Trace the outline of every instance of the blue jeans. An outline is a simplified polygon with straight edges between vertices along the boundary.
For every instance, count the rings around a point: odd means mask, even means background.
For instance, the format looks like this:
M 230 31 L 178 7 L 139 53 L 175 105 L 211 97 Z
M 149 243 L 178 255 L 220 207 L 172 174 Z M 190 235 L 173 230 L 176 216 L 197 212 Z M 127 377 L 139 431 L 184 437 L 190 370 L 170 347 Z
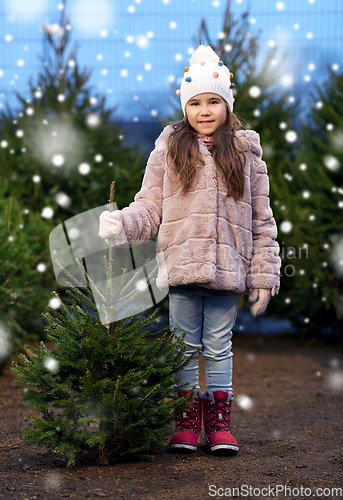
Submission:
M 205 372 L 207 389 L 214 391 L 219 390 L 232 391 L 232 356 L 231 347 L 232 329 L 236 321 L 239 299 L 241 295 L 231 292 L 207 289 L 196 285 L 169 286 L 169 321 L 172 329 L 177 328 L 175 335 L 180 336 L 186 331 L 185 341 L 186 346 L 185 357 L 189 357 L 199 346 L 205 359 Z M 189 383 L 188 389 L 194 387 L 199 388 L 199 372 L 198 361 L 199 353 L 185 368 L 175 375 L 181 379 L 181 383 Z

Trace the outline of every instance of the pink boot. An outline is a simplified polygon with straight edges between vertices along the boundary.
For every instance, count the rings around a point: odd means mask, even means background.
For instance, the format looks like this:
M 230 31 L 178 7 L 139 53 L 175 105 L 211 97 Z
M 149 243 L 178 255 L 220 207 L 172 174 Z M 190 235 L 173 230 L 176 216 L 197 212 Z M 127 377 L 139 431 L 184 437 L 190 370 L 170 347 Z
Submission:
M 187 409 L 176 416 L 176 429 L 179 431 L 170 439 L 169 448 L 172 450 L 179 449 L 183 449 L 192 451 L 196 451 L 201 428 L 201 393 L 200 389 L 195 389 L 192 398 L 193 403 L 192 407 Z M 192 390 L 180 392 L 179 396 L 186 397 Z
M 239 448 L 236 440 L 232 435 L 230 431 L 230 427 L 231 407 L 233 396 L 232 392 L 228 392 L 220 390 L 211 392 L 213 391 L 207 390 L 202 396 L 203 416 L 206 440 L 212 451 L 216 451 L 221 450 L 226 451 L 237 452 Z

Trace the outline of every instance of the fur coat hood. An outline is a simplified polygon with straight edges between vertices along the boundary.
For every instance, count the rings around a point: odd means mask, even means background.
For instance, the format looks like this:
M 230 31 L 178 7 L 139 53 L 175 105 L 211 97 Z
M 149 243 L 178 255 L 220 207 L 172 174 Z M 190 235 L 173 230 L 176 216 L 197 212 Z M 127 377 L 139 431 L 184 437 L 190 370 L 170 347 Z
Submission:
M 167 140 L 174 126 L 167 125 L 155 142 L 155 147 L 149 157 L 141 188 L 130 205 L 119 212 L 128 243 L 137 245 L 138 241 L 149 240 L 157 236 L 158 245 L 163 253 L 165 265 L 160 267 L 156 283 L 159 288 L 187 284 L 195 284 L 206 288 L 231 291 L 242 295 L 254 288 L 272 289 L 275 294 L 279 292 L 281 260 L 279 256 L 279 245 L 276 240 L 277 229 L 269 201 L 269 180 L 266 165 L 262 158 L 259 134 L 251 130 L 240 130 L 235 134 L 246 143 L 245 185 L 243 198 L 236 201 L 231 197 L 226 196 L 227 188 L 217 171 L 211 154 L 202 140 L 198 138 L 200 152 L 205 164 L 197 167 L 194 184 L 188 193 L 181 195 L 181 184 L 172 170 L 168 169 L 166 162 Z

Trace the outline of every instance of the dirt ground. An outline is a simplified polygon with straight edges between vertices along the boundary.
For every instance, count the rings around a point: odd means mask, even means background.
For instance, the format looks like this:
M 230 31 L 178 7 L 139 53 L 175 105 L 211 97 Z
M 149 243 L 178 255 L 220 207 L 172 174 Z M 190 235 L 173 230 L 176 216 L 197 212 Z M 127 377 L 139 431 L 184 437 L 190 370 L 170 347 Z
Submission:
M 152 462 L 131 462 L 117 465 L 99 466 L 93 464 L 85 457 L 84 462 L 72 469 L 66 467 L 66 460 L 43 449 L 23 447 L 21 433 L 26 413 L 31 413 L 31 405 L 20 402 L 20 395 L 8 367 L 0 382 L 0 499 L 36 500 L 83 499 L 91 498 L 161 500 L 188 500 L 218 498 L 306 498 L 310 496 L 317 498 L 343 498 L 343 351 L 331 345 L 319 344 L 309 346 L 296 341 L 237 336 L 233 341 L 234 363 L 234 390 L 235 398 L 232 415 L 232 431 L 240 446 L 237 456 L 213 456 L 205 447 L 203 433 L 198 451 L 193 454 L 171 454 L 164 450 L 157 454 Z M 248 396 L 254 404 L 249 410 L 239 406 L 240 396 Z M 202 369 L 202 390 L 205 386 Z

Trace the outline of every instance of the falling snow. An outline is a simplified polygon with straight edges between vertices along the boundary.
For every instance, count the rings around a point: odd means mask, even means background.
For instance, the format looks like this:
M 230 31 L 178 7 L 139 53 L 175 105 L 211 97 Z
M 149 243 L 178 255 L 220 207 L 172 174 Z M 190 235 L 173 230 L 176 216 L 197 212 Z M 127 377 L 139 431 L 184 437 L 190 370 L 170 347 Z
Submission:
M 52 157 L 52 162 L 54 166 L 59 167 L 63 165 L 64 163 L 64 157 L 62 155 L 58 154 Z
M 330 240 L 331 240 L 332 248 L 332 254 L 331 258 L 336 271 L 338 275 L 343 277 L 343 235 L 331 235 Z
M 74 227 L 73 227 L 68 230 L 68 235 L 70 240 L 77 240 L 79 238 L 80 234 L 80 230 L 78 228 Z
M 86 121 L 87 125 L 92 128 L 95 128 L 99 126 L 101 122 L 99 115 L 96 114 L 96 113 L 92 113 L 87 116 Z
M 59 298 L 55 297 L 53 297 L 49 302 L 50 307 L 54 308 L 52 309 L 57 309 L 61 306 L 61 302 Z
M 280 225 L 280 227 L 281 231 L 285 233 L 289 233 L 292 229 L 292 223 L 289 221 L 283 221 Z
M 341 370 L 336 369 L 329 374 L 327 380 L 327 384 L 330 389 L 335 392 L 343 392 L 343 371 Z
M 256 98 L 260 96 L 261 94 L 261 90 L 260 88 L 256 86 L 251 86 L 249 90 L 249 93 L 252 98 Z
M 285 135 L 286 140 L 291 143 L 296 141 L 297 139 L 297 135 L 295 131 L 288 131 Z
M 87 175 L 90 171 L 91 169 L 90 165 L 86 163 L 81 163 L 78 168 L 79 172 L 83 175 Z
M 54 212 L 52 208 L 50 207 L 44 207 L 41 213 L 41 217 L 47 219 L 52 218 L 54 214 Z
M 173 48 L 170 58 L 163 57 L 163 61 L 154 59 L 153 54 L 158 52 L 161 34 L 152 21 L 144 26 L 129 24 L 123 30 L 120 25 L 115 31 L 110 23 L 117 17 L 110 0 L 97 0 L 96 5 L 90 0 L 75 0 L 72 14 L 73 26 L 68 26 L 76 36 L 93 37 L 100 44 L 92 57 L 92 63 L 96 64 L 97 72 L 102 81 L 111 80 L 120 81 L 119 85 L 130 90 L 130 86 L 134 81 L 135 93 L 131 119 L 136 122 L 143 121 L 139 114 L 137 101 L 144 102 L 140 93 L 141 89 L 148 88 L 151 97 L 152 84 L 168 86 L 179 82 L 182 63 L 189 59 L 189 55 L 194 51 L 194 47 L 189 47 L 190 41 L 180 44 L 176 43 L 184 31 L 183 21 L 176 13 L 173 3 L 168 0 L 158 0 L 163 9 L 163 30 Z M 60 168 L 69 162 L 68 152 L 62 147 L 68 142 L 70 149 L 84 151 L 82 145 L 71 128 L 60 126 L 50 119 L 41 121 L 50 132 L 39 136 L 41 157 L 47 159 L 49 166 Z M 320 34 L 313 25 L 288 16 L 289 30 L 294 30 L 287 40 L 291 41 L 300 36 L 306 48 L 312 47 L 314 42 L 318 42 Z M 12 65 L 13 72 L 9 77 L 6 69 L 7 83 L 17 81 L 30 63 L 27 53 L 23 54 L 18 52 L 13 56 Z M 316 81 L 320 65 L 311 58 L 302 62 L 300 78 L 307 82 Z M 332 256 L 337 272 L 342 273 L 343 265 L 342 240 L 336 240 L 333 245 Z M 112 43 L 120 39 L 122 43 L 121 60 L 118 56 L 115 66 L 111 61 L 107 49 L 107 42 Z M 323 165 L 331 172 L 338 172 L 341 166 L 338 152 L 337 157 L 331 154 L 322 158 Z M 19 13 L 13 5 L 7 8 L 21 19 L 31 19 L 33 15 L 42 15 L 43 10 L 23 8 Z M 290 61 L 290 66 L 280 78 L 280 84 L 284 87 L 293 87 L 295 80 L 294 67 Z M 137 0 L 125 6 L 125 20 L 137 19 L 141 2 Z M 286 122 L 281 122 L 279 126 L 284 131 L 284 139 L 291 144 L 298 140 L 297 134 Z M 273 9 L 278 19 L 289 14 L 290 6 L 287 2 L 273 2 Z M 264 35 L 264 43 L 268 48 L 280 47 L 281 39 L 276 32 Z M 155 120 L 163 111 L 156 102 L 150 102 L 146 107 L 146 114 Z M 63 208 L 68 208 L 73 202 L 66 193 L 59 192 L 55 196 L 56 203 Z M 41 24 L 42 28 L 53 36 L 62 34 L 63 30 L 58 24 Z M 91 128 L 101 126 L 100 117 L 95 113 L 90 113 L 86 118 L 87 125 Z M 4 38 L 7 50 L 15 48 L 16 37 L 10 28 Z M 257 10 L 250 19 L 251 28 L 261 25 L 262 13 Z M 280 232 L 290 233 L 294 227 L 290 221 L 286 220 L 279 224 Z M 341 131 L 331 135 L 334 146 L 342 148 L 343 141 Z M 253 84 L 249 89 L 249 94 L 252 99 L 261 97 L 261 88 Z M 88 175 L 92 167 L 87 163 L 77 163 L 79 174 Z M 218 12 L 225 2 L 217 0 L 213 0 L 209 3 L 212 13 Z M 41 212 L 42 218 L 49 219 L 53 217 L 55 211 L 50 207 L 45 207 Z M 35 109 L 34 104 L 27 106 L 23 112 L 34 120 Z M 54 96 L 62 105 L 69 95 L 61 94 Z M 234 47 L 228 43 L 223 47 L 229 57 Z M 311 191 L 305 190 L 301 194 L 304 199 L 310 199 L 312 195 Z M 284 178 L 289 182 L 293 182 L 293 176 L 288 172 L 283 172 Z M 223 40 L 226 35 L 216 27 L 216 37 Z M 41 175 L 33 175 L 32 182 L 38 185 L 41 181 Z M 322 101 L 316 101 L 313 106 L 319 111 L 324 106 Z M 42 96 L 42 91 L 38 87 L 33 96 L 39 100 Z M 18 138 L 24 138 L 24 130 L 18 129 L 15 133 Z M 102 162 L 103 156 L 97 153 L 94 157 L 94 162 Z M 257 120 L 261 115 L 262 107 L 253 111 Z M 326 123 L 326 129 L 331 132 L 335 129 L 333 123 Z M 9 147 L 8 141 L 2 140 L 0 146 L 4 149 Z M 331 63 L 332 70 L 338 71 L 340 66 L 336 63 Z M 164 79 L 160 78 L 161 73 L 160 66 L 165 66 Z M 300 164 L 299 169 L 307 175 L 305 164 Z M 282 23 L 278 21 L 277 30 L 285 31 Z M 75 67 L 75 60 L 68 60 L 68 67 Z M 93 96 L 90 100 L 91 105 L 97 104 L 97 98 Z M 338 209 L 343 209 L 343 199 L 337 202 Z M 280 58 L 275 58 L 270 64 L 277 66 Z M 58 10 L 63 9 L 63 4 L 59 3 L 54 7 Z M 20 146 L 15 149 L 25 154 L 26 150 Z M 310 214 L 307 220 L 314 221 L 316 215 Z M 43 272 L 42 268 L 43 264 L 38 264 L 37 271 Z M 308 323 L 312 320 L 305 316 L 304 323 Z M 0 77 L 4 77 L 4 71 L 0 69 Z M 328 261 L 323 261 L 323 267 L 328 266 Z M 332 193 L 341 193 L 335 188 Z M 242 4 L 241 0 L 236 0 L 236 4 Z M 77 162 L 83 161 L 81 154 Z M 75 231 L 74 238 L 80 237 Z M 263 150 L 268 153 L 268 145 Z M 284 205 L 280 210 L 288 210 Z M 302 268 L 298 273 L 305 274 Z M 95 61 L 104 61 L 101 65 Z M 118 95 L 114 88 L 113 94 Z M 19 118 L 24 117 L 21 112 Z
M 330 170 L 336 172 L 334 171 L 338 171 L 341 165 L 338 159 L 335 157 L 331 155 L 327 155 L 323 157 L 324 165 Z
M 60 488 L 63 484 L 63 478 L 58 475 L 59 474 L 54 473 L 50 473 L 48 474 L 47 474 L 44 480 L 46 489 L 49 490 L 54 491 L 56 488 Z
M 148 287 L 146 280 L 138 280 L 135 286 L 136 286 L 136 287 L 139 291 L 143 291 L 147 289 Z
M 57 373 L 59 369 L 60 366 L 58 362 L 55 358 L 51 357 L 45 357 L 43 360 L 43 364 L 45 368 L 49 371 L 53 373 Z
M 239 407 L 243 409 L 244 410 L 248 410 L 252 409 L 253 405 L 253 401 L 252 400 L 249 396 L 242 394 L 241 394 L 237 396 L 236 401 Z
M 12 337 L 10 329 L 4 322 L 0 320 L 0 363 L 2 360 L 6 360 L 9 354 L 11 345 L 11 341 Z
M 281 438 L 281 432 L 279 430 L 275 429 L 272 431 L 272 435 L 275 440 L 280 440 Z
M 64 208 L 66 208 L 70 206 L 72 202 L 71 198 L 65 193 L 61 192 L 57 192 L 55 196 L 55 201 L 56 199 L 57 204 Z

